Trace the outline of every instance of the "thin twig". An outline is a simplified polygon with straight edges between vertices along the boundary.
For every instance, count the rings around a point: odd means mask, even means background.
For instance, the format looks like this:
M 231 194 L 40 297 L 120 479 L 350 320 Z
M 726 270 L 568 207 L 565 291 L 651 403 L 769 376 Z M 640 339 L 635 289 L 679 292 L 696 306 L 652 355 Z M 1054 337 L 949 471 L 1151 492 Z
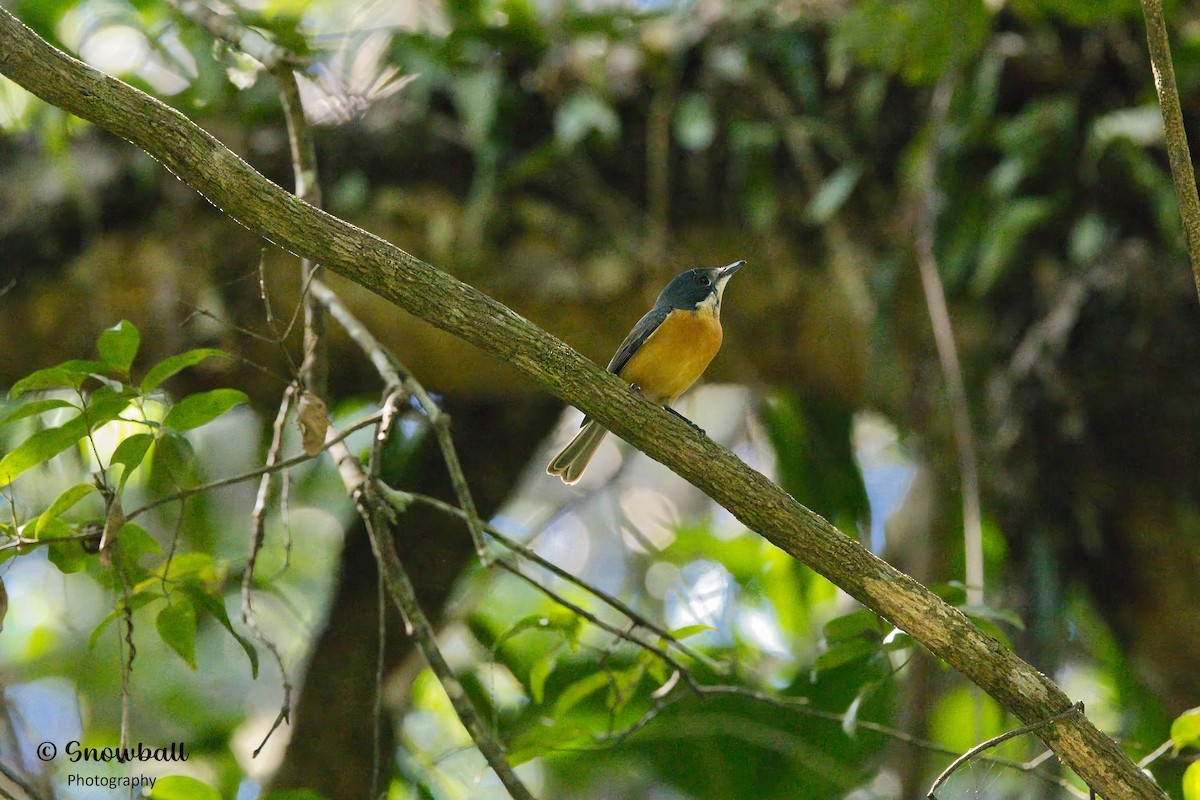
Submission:
M 501 745 L 491 736 L 463 687 L 454 675 L 437 645 L 436 636 L 431 625 L 417 602 L 412 584 L 395 550 L 390 529 L 384 529 L 376 539 L 384 558 L 385 579 L 394 602 L 411 624 L 414 635 L 427 663 L 440 682 L 459 718 L 480 751 L 515 800 L 532 800 L 533 796 L 515 774 L 507 761 Z
M 1200 205 L 1180 103 L 1161 0 L 1142 0 L 1142 8 L 1146 23 L 1148 48 L 1166 136 L 1166 143 L 1173 182 L 1181 216 L 1194 279 L 1200 296 Z
M 491 525 L 484 524 L 484 532 L 507 549 L 549 571 L 558 577 L 578 587 L 625 616 L 638 626 L 655 634 L 687 656 L 714 669 L 719 669 L 719 665 L 710 658 L 685 644 L 666 630 L 615 597 L 553 563 L 530 548 L 512 539 Z M 464 512 L 455 506 L 428 495 L 404 492 L 405 497 L 449 514 L 464 518 Z
M 385 654 L 387 630 L 386 619 L 386 586 L 382 565 L 382 560 L 373 538 L 372 546 L 375 551 L 377 580 L 377 644 L 375 685 L 376 689 L 373 706 L 373 729 L 372 772 L 370 800 L 376 800 L 379 796 L 379 781 L 382 761 L 383 687 L 385 676 Z M 365 488 L 369 490 L 376 485 L 383 462 L 383 451 L 397 416 L 398 391 L 392 389 L 384 400 L 381 412 L 382 417 L 375 434 Z M 372 497 L 372 503 L 378 503 L 378 498 Z
M 503 559 L 498 559 L 495 564 L 519 578 L 563 607 L 571 611 L 597 627 L 619 638 L 632 643 L 654 654 L 673 669 L 679 671 L 688 686 L 698 691 L 699 685 L 687 670 L 667 652 L 663 649 L 634 637 L 631 632 L 623 630 L 606 622 L 577 604 L 573 603 L 524 573 L 515 565 Z
M 0 759 L 0 774 L 5 778 L 17 786 L 27 797 L 22 800 L 40 800 L 40 796 L 30 783 L 23 778 L 17 771 L 4 761 Z M 13 795 L 4 790 L 3 786 L 0 786 L 0 791 L 7 800 L 16 800 Z
M 129 591 L 128 577 L 125 573 L 123 561 L 121 556 L 119 536 L 112 540 L 109 552 L 122 592 L 122 621 L 125 630 L 124 637 L 120 636 L 121 623 L 116 626 L 119 638 L 119 652 L 121 656 L 121 718 L 119 742 L 122 748 L 127 747 L 129 739 L 131 695 L 130 677 L 137 651 L 133 641 L 133 611 Z
M 348 309 L 337 294 L 323 281 L 318 279 L 313 281 L 310 290 L 312 295 L 325 306 L 332 316 L 369 359 L 387 386 L 399 386 L 403 384 L 403 380 L 396 368 L 392 358 L 385 348 L 355 316 Z
M 1137 762 L 1137 766 L 1142 769 L 1146 769 L 1151 764 L 1162 756 L 1174 747 L 1174 740 L 1169 738 Z
M 936 800 L 936 792 L 955 771 L 985 751 L 1017 736 L 1023 735 L 1061 721 L 1071 716 L 1084 713 L 1084 705 L 1081 700 L 1058 714 L 1009 731 L 980 743 L 957 758 L 937 777 L 927 794 L 928 800 Z
M 255 567 L 265 539 L 265 516 L 269 499 L 272 472 L 265 472 L 261 478 L 252 515 L 250 551 L 242 582 L 242 619 L 252 633 L 270 652 L 280 672 L 283 691 L 281 706 L 274 723 L 254 753 L 256 758 L 279 725 L 290 718 L 292 687 L 282 655 L 278 647 L 266 634 L 258 623 L 252 600 Z M 296 384 L 291 384 L 285 391 L 272 428 L 272 440 L 266 456 L 266 468 L 278 467 L 282 445 L 283 428 L 297 390 Z
M 428 665 L 443 687 L 459 719 L 490 766 L 515 800 L 533 800 L 533 796 L 515 774 L 506 759 L 501 745 L 491 736 L 474 706 L 450 668 L 438 647 L 434 631 L 416 599 L 413 586 L 394 547 L 393 531 L 386 521 L 391 512 L 390 507 L 374 498 L 362 466 L 343 444 L 336 444 L 332 453 L 346 489 L 353 499 L 366 526 L 379 560 L 379 568 L 393 601 L 404 618 Z
M 177 12 L 215 37 L 229 44 L 258 61 L 268 68 L 272 68 L 279 64 L 298 65 L 303 64 L 303 59 L 285 48 L 275 45 L 253 29 L 243 25 L 236 19 L 214 12 L 199 0 L 168 0 L 170 4 Z
M 478 556 L 483 563 L 487 564 L 486 546 L 484 540 L 484 524 L 478 514 L 450 433 L 450 418 L 439 406 L 405 365 L 389 353 L 350 312 L 333 291 L 319 281 L 314 281 L 311 290 L 312 296 L 324 304 L 334 318 L 369 357 L 386 384 L 404 387 L 414 397 L 426 416 L 434 431 L 458 501 Z
M 287 125 L 293 167 L 296 196 L 318 208 L 322 205 L 321 191 L 317 177 L 317 161 L 314 141 L 304 115 L 299 88 L 291 63 L 281 62 L 270 69 L 280 88 L 280 97 Z M 323 307 L 306 291 L 303 296 L 304 320 L 303 357 L 301 365 L 301 377 L 305 389 L 322 398 L 327 396 L 328 365 Z M 322 271 L 319 265 L 305 257 L 300 259 L 302 282 L 307 286 L 320 279 Z
M 182 490 L 159 498 L 126 514 L 127 521 L 166 503 L 182 500 L 211 491 L 291 468 L 312 460 L 317 457 L 302 453 L 296 456 L 279 462 L 272 466 L 259 467 L 239 474 Z M 339 433 L 328 437 L 320 452 L 324 452 L 340 444 L 352 434 L 379 421 L 382 413 L 376 412 L 358 420 L 345 428 Z M 7 544 L 0 552 L 12 546 Z M 87 538 L 83 534 L 79 538 Z
M 943 284 L 940 277 L 935 247 L 938 206 L 937 174 L 943 133 L 956 81 L 956 70 L 950 68 L 945 71 L 934 89 L 929 124 L 930 139 L 921 164 L 917 205 L 915 247 L 920 275 L 937 351 L 950 398 L 955 443 L 958 454 L 962 506 L 967 603 L 981 606 L 984 602 L 984 576 L 978 460 L 966 391 Z

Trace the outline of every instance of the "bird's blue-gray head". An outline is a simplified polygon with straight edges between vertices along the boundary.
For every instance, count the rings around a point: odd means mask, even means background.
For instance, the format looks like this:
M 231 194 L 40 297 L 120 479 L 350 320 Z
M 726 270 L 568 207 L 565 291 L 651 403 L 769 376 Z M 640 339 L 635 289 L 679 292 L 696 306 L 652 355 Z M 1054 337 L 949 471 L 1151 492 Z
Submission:
M 715 312 L 719 312 L 720 301 L 726 284 L 733 275 L 747 263 L 743 259 L 719 268 L 697 268 L 685 271 L 673 279 L 661 293 L 656 302 L 657 307 L 684 310 L 694 310 L 704 307 L 709 307 Z

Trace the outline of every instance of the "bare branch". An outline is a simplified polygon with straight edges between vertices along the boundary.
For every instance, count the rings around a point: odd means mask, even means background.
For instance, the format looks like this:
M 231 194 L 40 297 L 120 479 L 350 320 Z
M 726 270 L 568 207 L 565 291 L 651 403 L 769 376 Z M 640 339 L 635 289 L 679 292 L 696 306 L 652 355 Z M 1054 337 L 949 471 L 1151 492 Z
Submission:
M 167 503 L 184 500 L 210 491 L 250 480 L 268 474 L 285 470 L 311 460 L 317 456 L 301 454 L 274 464 L 257 468 L 232 476 L 189 488 L 156 499 L 132 511 L 125 516 L 128 521 L 152 509 Z M 342 443 L 347 437 L 361 429 L 377 423 L 382 415 L 378 412 L 358 420 L 340 432 L 327 438 L 321 452 L 324 452 Z M 14 545 L 6 545 L 1 551 Z
M 956 81 L 956 73 L 952 67 L 941 76 L 934 90 L 928 126 L 930 139 L 920 165 L 916 220 L 915 248 L 922 285 L 940 363 L 950 397 L 955 445 L 958 453 L 965 557 L 965 582 L 968 604 L 983 605 L 985 580 L 983 559 L 981 510 L 978 459 L 967 396 L 952 325 L 935 250 L 938 204 L 937 176 L 944 129 Z
M 1142 0 L 1142 8 L 1146 23 L 1149 54 L 1165 130 L 1168 156 L 1195 282 L 1200 296 L 1200 205 L 1180 103 L 1161 0 Z
M 691 648 L 675 637 L 667 630 L 636 611 L 620 600 L 541 556 L 537 552 L 514 540 L 492 526 L 484 524 L 484 532 L 507 549 L 549 571 L 558 577 L 580 588 L 626 617 L 637 626 L 653 633 L 694 660 L 715 669 L 720 668 L 711 658 Z M 429 495 L 404 492 L 405 499 L 424 504 L 448 514 L 464 518 L 465 514 L 462 510 Z
M 936 792 L 949 777 L 959 768 L 986 750 L 996 746 L 1014 737 L 1033 732 L 1039 729 L 1062 721 L 1071 716 L 1084 714 L 1084 707 L 1082 702 L 1078 702 L 1065 710 L 1049 718 L 1031 723 L 989 739 L 972 748 L 955 760 L 935 780 L 927 795 L 930 800 L 936 800 Z
M 484 525 L 477 512 L 450 433 L 450 419 L 432 399 L 426 390 L 407 368 L 380 344 L 346 307 L 335 293 L 320 281 L 313 281 L 311 295 L 323 304 L 334 318 L 368 356 L 388 387 L 403 387 L 416 399 L 433 428 L 456 495 L 478 556 L 486 564 L 486 547 L 483 537 Z
M 272 470 L 262 474 L 252 514 L 252 530 L 250 550 L 246 567 L 243 573 L 241 592 L 242 598 L 242 619 L 257 640 L 263 644 L 271 654 L 280 672 L 283 691 L 281 706 L 273 724 L 253 754 L 256 758 L 280 724 L 289 720 L 291 709 L 292 687 L 284 661 L 277 645 L 266 634 L 258 623 L 252 600 L 254 575 L 257 559 L 265 540 L 265 515 L 269 501 Z M 265 467 L 277 468 L 282 445 L 283 430 L 297 387 L 292 383 L 285 391 L 272 428 L 272 440 L 267 453 Z
M 238 20 L 216 13 L 200 0 L 168 0 L 170 4 L 179 13 L 215 37 L 231 45 L 260 62 L 269 69 L 281 64 L 298 65 L 303 62 L 300 58 L 286 49 L 273 44 L 256 31 L 241 24 Z

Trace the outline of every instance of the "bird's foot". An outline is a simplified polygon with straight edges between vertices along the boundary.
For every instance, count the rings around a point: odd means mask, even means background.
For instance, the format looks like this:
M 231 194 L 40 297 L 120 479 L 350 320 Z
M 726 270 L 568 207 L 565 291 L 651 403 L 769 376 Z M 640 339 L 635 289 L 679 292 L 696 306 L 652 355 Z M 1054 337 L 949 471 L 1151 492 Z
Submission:
M 666 409 L 671 413 L 683 420 L 685 422 L 695 431 L 701 436 L 706 436 L 706 432 L 692 421 L 667 405 Z

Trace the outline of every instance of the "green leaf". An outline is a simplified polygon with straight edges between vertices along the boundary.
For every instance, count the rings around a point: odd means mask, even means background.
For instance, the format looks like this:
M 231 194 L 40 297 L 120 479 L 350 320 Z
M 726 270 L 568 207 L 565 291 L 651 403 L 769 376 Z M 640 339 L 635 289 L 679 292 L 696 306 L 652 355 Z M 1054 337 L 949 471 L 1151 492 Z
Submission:
M 57 518 L 64 512 L 72 507 L 90 493 L 98 493 L 97 487 L 92 484 L 77 484 L 64 491 L 40 516 L 35 529 L 35 537 L 40 538 L 40 535 L 51 521 Z
M 134 523 L 126 522 L 120 529 L 118 533 L 118 539 L 121 552 L 123 558 L 135 560 L 146 553 L 161 553 L 161 548 L 158 542 L 142 527 Z
M 669 632 L 672 638 L 678 641 L 706 632 L 715 631 L 714 627 L 703 624 L 692 624 L 675 629 Z
M 187 396 L 169 410 L 163 421 L 163 426 L 178 431 L 187 431 L 203 425 L 217 418 L 236 405 L 247 402 L 247 396 L 241 391 L 224 388 Z
M 127 375 L 138 350 L 140 342 L 140 334 L 137 328 L 127 320 L 123 320 L 115 326 L 101 333 L 98 342 L 98 351 L 102 359 L 122 375 Z
M 128 404 L 127 399 L 106 389 L 101 389 L 93 394 L 86 414 L 80 414 L 62 425 L 37 432 L 0 459 L 0 486 L 10 483 L 20 474 L 30 468 L 46 461 L 74 445 L 91 430 L 118 417 Z
M 250 662 L 253 678 L 257 679 L 258 675 L 259 663 L 257 650 L 251 642 L 235 630 L 227 613 L 224 600 L 220 594 L 208 590 L 200 584 L 188 581 L 180 588 L 190 597 L 197 608 L 206 611 L 216 618 L 221 625 L 228 631 L 244 650 Z
M 1200 748 L 1200 707 L 1196 707 L 1185 712 L 1172 722 L 1170 734 L 1176 748 L 1181 749 L 1187 747 Z
M 10 390 L 10 394 L 14 399 L 28 392 L 56 388 L 64 388 L 79 389 L 87 378 L 93 373 L 106 371 L 109 365 L 104 362 L 75 360 L 39 370 L 16 382 Z
M 197 628 L 195 607 L 189 599 L 176 596 L 169 599 L 168 604 L 159 613 L 156 618 L 156 627 L 162 640 L 178 653 L 193 670 L 197 669 L 195 659 L 195 641 Z
M 553 717 L 561 718 L 582 701 L 591 695 L 605 688 L 609 682 L 609 676 L 603 672 L 597 672 L 583 678 L 567 687 L 559 697 L 554 706 Z
M 0 420 L 0 427 L 21 419 L 41 414 L 51 410 L 62 408 L 78 408 L 69 402 L 61 399 L 46 399 L 22 405 Z
M 214 788 L 192 777 L 176 775 L 159 778 L 155 782 L 149 797 L 153 800 L 221 800 L 221 794 Z
M 146 433 L 137 433 L 122 440 L 112 454 L 109 466 L 120 464 L 124 466 L 117 491 L 122 490 L 131 473 L 142 463 L 149 448 L 154 442 L 154 434 Z
M 839 667 L 874 654 L 878 648 L 875 643 L 862 638 L 856 638 L 839 644 L 835 645 L 819 655 L 813 664 L 813 672 L 817 673 Z
M 98 642 L 100 636 L 107 626 L 124 613 L 123 605 L 119 601 L 117 606 L 102 620 L 98 623 L 89 636 L 88 647 L 89 651 L 93 650 Z M 133 592 L 128 600 L 132 611 L 136 611 L 162 596 L 156 592 L 147 590 Z
M 1200 800 L 1200 762 L 1193 762 L 1186 770 L 1183 777 L 1182 784 L 1183 796 L 1184 800 Z
M 539 723 L 515 736 L 509 743 L 507 754 L 509 763 L 514 767 L 536 758 L 558 750 L 562 748 L 594 741 L 591 731 L 583 727 L 572 725 L 550 724 Z
M 77 443 L 88 432 L 84 415 L 80 415 L 61 426 L 45 429 L 34 434 L 0 459 L 0 486 L 9 484 L 24 471 L 48 460 Z
M 546 681 L 556 665 L 557 659 L 557 651 L 550 651 L 534 663 L 530 669 L 528 682 L 531 700 L 536 704 L 541 705 L 544 699 L 544 690 Z
M 527 615 L 518 620 L 503 633 L 496 642 L 497 647 L 512 637 L 526 630 L 536 630 L 561 633 L 570 641 L 575 641 L 577 637 L 581 619 L 573 612 L 556 609 L 545 613 Z
M 619 714 L 636 695 L 636 691 L 646 672 L 645 663 L 639 663 L 625 669 L 611 671 L 609 686 L 609 694 L 608 699 L 610 711 L 613 715 Z
M 152 366 L 143 379 L 140 386 L 142 393 L 148 394 L 155 390 L 159 385 L 182 370 L 195 365 L 211 357 L 231 357 L 222 350 L 211 348 L 193 349 L 185 353 L 170 357 Z
M 170 561 L 157 571 L 159 575 L 167 580 L 176 581 L 181 581 L 193 579 L 206 583 L 217 583 L 219 576 L 218 562 L 208 553 L 190 552 L 175 555 Z
M 870 0 L 854 5 L 851 12 L 840 17 L 836 27 L 835 45 L 845 49 L 867 65 L 896 73 L 911 84 L 932 84 L 946 71 L 969 61 L 986 43 L 992 22 L 992 15 L 982 0 Z
M 832 619 L 826 623 L 823 630 L 826 641 L 831 645 L 859 637 L 868 632 L 878 633 L 879 624 L 878 617 L 868 609 L 860 609 L 848 614 Z
M 86 554 L 78 541 L 72 540 L 52 544 L 47 547 L 48 560 L 53 564 L 64 574 L 70 574 L 81 571 L 86 565 Z M 65 522 L 59 518 L 52 518 L 46 525 L 39 525 L 34 537 L 41 541 L 53 541 L 68 538 L 76 532 Z

